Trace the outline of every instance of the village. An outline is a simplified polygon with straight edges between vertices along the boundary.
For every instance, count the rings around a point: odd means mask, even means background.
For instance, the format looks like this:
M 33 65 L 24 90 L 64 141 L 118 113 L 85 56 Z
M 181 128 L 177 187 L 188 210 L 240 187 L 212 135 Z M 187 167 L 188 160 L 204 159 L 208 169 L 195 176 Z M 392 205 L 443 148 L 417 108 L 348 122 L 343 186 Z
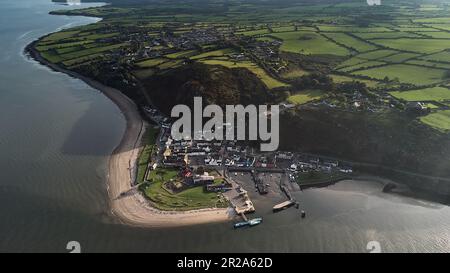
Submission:
M 156 150 L 147 164 L 146 177 L 155 177 L 154 173 L 160 173 L 164 170 L 172 170 L 177 173 L 162 184 L 164 188 L 174 194 L 194 188 L 203 188 L 203 193 L 214 193 L 225 199 L 234 210 L 236 215 L 242 217 L 248 225 L 252 221 L 247 219 L 247 214 L 256 212 L 256 208 L 249 194 L 252 190 L 262 196 L 272 196 L 281 201 L 273 205 L 273 213 L 294 206 L 299 207 L 299 201 L 295 199 L 292 193 L 312 187 L 321 187 L 333 184 L 341 180 L 352 179 L 353 170 L 351 165 L 324 157 L 300 153 L 286 152 L 270 152 L 262 153 L 247 145 L 244 145 L 237 141 L 214 141 L 188 139 L 180 140 L 174 140 L 171 135 L 171 128 L 170 119 L 151 107 L 146 105 L 143 109 L 147 118 L 156 123 L 159 130 L 155 145 Z M 301 215 L 305 215 L 304 210 Z

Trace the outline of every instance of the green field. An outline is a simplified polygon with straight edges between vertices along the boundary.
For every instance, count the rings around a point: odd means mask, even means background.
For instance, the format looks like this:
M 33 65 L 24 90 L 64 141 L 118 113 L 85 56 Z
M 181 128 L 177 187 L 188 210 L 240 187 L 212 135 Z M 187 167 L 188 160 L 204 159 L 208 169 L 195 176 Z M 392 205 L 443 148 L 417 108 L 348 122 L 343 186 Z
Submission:
M 143 148 L 139 156 L 139 159 L 137 165 L 138 168 L 136 181 L 138 184 L 144 182 L 145 180 L 145 174 L 147 170 L 148 165 L 150 162 L 152 153 L 154 150 L 157 136 L 159 132 L 159 129 L 149 127 L 146 131 L 142 141 L 143 145 Z
M 390 92 L 391 95 L 397 98 L 403 99 L 409 101 L 439 101 L 450 100 L 450 91 L 448 88 L 440 87 L 432 87 L 434 88 L 429 88 L 417 90 L 409 91 L 402 91 Z
M 295 26 L 284 26 L 282 27 L 273 27 L 272 30 L 274 32 L 290 32 L 295 31 Z
M 439 106 L 438 106 L 433 103 L 426 103 L 426 107 L 430 108 L 431 109 L 439 109 Z
M 123 44 L 109 45 L 101 46 L 77 51 L 59 55 L 54 53 L 50 51 L 45 51 L 41 52 L 42 56 L 51 62 L 57 63 L 68 60 L 75 59 L 94 54 L 99 53 L 108 52 L 106 51 L 114 50 L 119 48 L 124 47 L 128 44 L 124 43 L 121 43 Z
M 170 69 L 178 67 L 182 64 L 183 61 L 181 60 L 174 60 L 166 62 L 165 62 L 158 65 L 157 67 L 162 70 Z
M 307 91 L 302 91 L 299 93 L 291 96 L 287 99 L 289 103 L 295 104 L 299 105 L 307 103 L 314 100 L 320 99 L 324 94 L 324 92 L 320 90 L 305 90 Z
M 317 55 L 332 55 L 345 56 L 349 54 L 347 49 L 338 45 L 317 33 L 313 32 L 300 31 L 302 32 L 296 32 L 274 33 L 270 35 L 273 36 L 283 41 L 283 45 L 281 47 L 282 51 L 297 53 Z
M 94 43 L 90 43 L 88 44 L 81 45 L 79 46 L 68 47 L 53 49 L 55 50 L 57 54 L 61 55 L 77 51 L 83 50 L 88 48 L 92 48 L 98 46 L 98 45 Z
M 96 40 L 108 38 L 114 37 L 118 35 L 120 33 L 107 33 L 103 34 L 94 34 L 82 36 L 83 39 L 92 40 Z
M 161 58 L 154 58 L 156 59 L 151 59 L 137 63 L 136 64 L 138 67 L 143 68 L 150 68 L 155 67 L 163 63 L 168 61 L 167 59 Z
M 240 35 L 239 34 L 248 36 L 252 36 L 268 34 L 269 32 L 269 31 L 266 27 L 265 29 L 253 30 L 241 32 L 239 32 L 236 33 L 236 34 Z
M 218 60 L 211 59 L 207 60 L 202 60 L 201 62 L 205 64 L 212 65 L 219 65 L 230 68 L 246 68 L 251 71 L 266 84 L 269 89 L 270 89 L 281 87 L 285 87 L 290 86 L 287 84 L 279 81 L 275 79 L 270 76 L 261 68 L 255 64 L 249 61 L 240 62 L 236 62 L 223 60 Z
M 422 59 L 434 61 L 442 62 L 446 62 L 450 63 L 450 51 L 445 51 L 441 52 L 434 54 L 423 57 L 420 58 Z
M 44 43 L 48 43 L 64 39 L 71 37 L 81 32 L 78 30 L 74 30 L 76 31 L 69 31 L 57 32 L 50 35 L 46 37 L 41 40 Z
M 433 18 L 426 18 L 412 20 L 415 22 L 420 23 L 439 24 L 450 24 L 450 17 L 435 17 Z
M 306 71 L 301 69 L 295 69 L 281 74 L 281 77 L 284 79 L 293 79 L 298 78 L 302 76 L 310 74 Z
M 442 111 L 437 111 L 426 116 L 420 118 L 421 122 L 441 131 L 449 132 L 450 128 L 450 110 L 444 110 Z
M 351 25 L 343 25 L 339 26 L 331 25 L 317 25 L 320 30 L 320 31 L 327 32 L 347 32 L 356 33 L 360 32 L 364 33 L 371 32 L 390 32 L 393 31 L 385 27 L 359 27 Z
M 429 25 L 425 25 L 428 26 L 441 30 L 439 31 L 443 31 L 447 32 L 450 31 L 450 24 L 431 24 Z
M 408 38 L 418 38 L 423 37 L 419 35 L 414 33 L 402 32 L 378 32 L 376 33 L 355 33 L 353 34 L 363 39 L 365 39 L 369 40 L 374 39 L 373 43 L 374 42 L 378 39 L 389 39 Z
M 235 53 L 234 49 L 228 48 L 227 49 L 223 49 L 212 51 L 207 52 L 193 56 L 190 58 L 193 60 L 197 60 L 212 57 L 218 57 L 225 56 L 229 54 Z
M 429 68 L 418 66 L 412 65 L 398 64 L 390 65 L 364 70 L 357 71 L 352 74 L 363 76 L 367 76 L 375 79 L 382 80 L 386 77 L 392 80 L 397 78 L 400 82 L 404 83 L 408 83 L 418 85 L 425 85 L 437 83 L 441 82 L 445 80 L 445 70 L 439 69 Z
M 408 51 L 420 53 L 432 53 L 441 51 L 444 49 L 450 49 L 450 40 L 440 39 L 419 39 L 403 38 L 398 39 L 380 39 L 373 42 L 378 44 L 392 49 Z
M 348 59 L 345 61 L 340 63 L 336 68 L 339 69 L 356 65 L 364 63 L 368 61 L 369 60 L 358 58 L 360 57 L 353 57 L 349 59 Z
M 414 58 L 419 56 L 418 54 L 410 53 L 400 53 L 393 55 L 382 58 L 380 59 L 387 62 L 400 63 L 401 63 L 409 59 Z
M 450 70 L 450 63 L 441 63 L 428 61 L 420 60 L 410 60 L 406 63 L 411 64 L 419 65 L 424 66 L 425 66 L 433 68 L 437 68 Z
M 174 53 L 165 55 L 165 57 L 173 59 L 184 58 L 190 57 L 196 54 L 198 52 L 195 50 L 189 50 L 187 51 L 181 51 Z
M 360 54 L 357 55 L 357 58 L 361 59 L 374 60 L 389 56 L 398 53 L 398 51 L 390 50 L 386 50 L 382 49 L 384 50 L 378 50 Z
M 450 39 L 450 33 L 448 32 L 424 32 L 426 33 L 421 33 L 428 36 L 432 38 L 439 39 Z
M 93 60 L 97 58 L 100 58 L 104 55 L 101 53 L 97 53 L 99 54 L 94 54 L 82 57 L 69 60 L 61 62 L 64 63 L 62 64 L 68 67 L 77 65 L 85 63 Z
M 351 66 L 340 69 L 339 70 L 343 72 L 350 72 L 352 71 L 364 69 L 376 66 L 384 65 L 386 64 L 385 62 L 373 61 L 365 61 L 367 62 L 360 63 L 356 65 Z
M 429 28 L 425 27 L 410 25 L 406 25 L 408 26 L 402 26 L 396 29 L 399 31 L 404 32 L 436 32 L 440 31 L 432 28 Z
M 62 43 L 46 45 L 41 46 L 37 46 L 36 49 L 40 51 L 46 51 L 52 49 L 57 49 L 68 48 L 77 46 L 90 44 L 94 42 L 92 41 L 81 41 L 77 42 Z
M 150 199 L 155 207 L 161 210 L 174 210 L 185 211 L 197 209 L 221 207 L 226 207 L 228 204 L 215 193 L 205 193 L 202 186 L 188 189 L 176 194 L 170 192 L 164 187 L 164 183 L 174 180 L 178 180 L 178 170 L 172 169 L 159 168 L 159 169 L 150 172 L 148 179 L 150 182 L 143 185 L 142 188 L 146 197 Z
M 358 81 L 364 83 L 369 87 L 371 88 L 376 87 L 379 85 L 379 82 L 371 80 L 361 79 L 353 77 L 338 75 L 333 74 L 331 75 L 330 75 L 334 82 L 337 83 L 349 82 Z
M 359 52 L 364 52 L 377 49 L 378 48 L 370 44 L 355 38 L 345 33 L 325 33 L 326 36 L 340 44 L 344 44 L 346 46 L 350 48 L 352 48 Z

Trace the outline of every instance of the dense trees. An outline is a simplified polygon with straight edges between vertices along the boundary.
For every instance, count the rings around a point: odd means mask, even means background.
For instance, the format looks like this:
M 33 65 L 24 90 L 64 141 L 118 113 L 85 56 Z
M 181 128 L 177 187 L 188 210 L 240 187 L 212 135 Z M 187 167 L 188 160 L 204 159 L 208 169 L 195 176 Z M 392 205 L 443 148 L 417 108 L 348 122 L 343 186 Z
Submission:
M 193 97 L 200 96 L 204 99 L 204 103 L 211 104 L 217 104 L 223 106 L 241 104 L 245 105 L 252 104 L 264 104 L 272 101 L 276 98 L 267 88 L 263 82 L 254 74 L 248 70 L 243 68 L 230 69 L 222 66 L 210 66 L 198 63 L 192 63 L 167 72 L 156 75 L 148 79 L 144 82 L 147 92 L 151 95 L 154 102 L 161 110 L 165 112 L 170 111 L 174 105 L 181 104 L 192 105 L 193 101 Z
M 297 88 L 302 90 L 305 89 L 318 89 L 322 90 L 327 91 L 335 90 L 335 85 L 332 78 L 330 76 L 320 73 L 314 73 L 307 75 L 303 75 L 303 76 L 294 80 L 293 85 Z

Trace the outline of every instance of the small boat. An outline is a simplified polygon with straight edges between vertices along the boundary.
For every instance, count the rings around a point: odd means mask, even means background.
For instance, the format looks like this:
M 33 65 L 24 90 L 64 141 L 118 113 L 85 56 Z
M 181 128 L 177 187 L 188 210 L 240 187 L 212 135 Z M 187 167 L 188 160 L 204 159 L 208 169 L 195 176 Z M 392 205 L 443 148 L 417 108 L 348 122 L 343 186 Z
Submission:
M 243 227 L 248 226 L 252 227 L 260 224 L 261 222 L 262 224 L 262 218 L 255 218 L 248 221 L 239 222 L 234 224 L 234 229 Z
M 303 209 L 301 212 L 301 217 L 304 218 L 306 217 L 306 213 Z
M 248 221 L 249 226 L 253 226 L 258 225 L 261 223 L 262 223 L 262 218 L 254 218 L 256 219 L 252 219 Z
M 250 225 L 249 224 L 248 221 L 244 221 L 246 222 L 239 222 L 234 224 L 234 228 L 237 229 L 235 228 L 240 228 L 246 226 Z

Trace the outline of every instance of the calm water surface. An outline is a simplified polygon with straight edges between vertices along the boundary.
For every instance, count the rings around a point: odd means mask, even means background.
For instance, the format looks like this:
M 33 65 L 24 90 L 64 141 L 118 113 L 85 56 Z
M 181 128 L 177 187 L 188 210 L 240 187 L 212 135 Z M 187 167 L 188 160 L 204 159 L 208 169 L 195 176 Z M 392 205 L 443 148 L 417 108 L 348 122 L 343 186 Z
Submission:
M 260 216 L 264 216 L 264 223 L 258 227 L 235 231 L 229 223 L 170 229 L 147 230 L 120 225 L 108 216 L 107 195 L 105 182 L 107 157 L 120 140 L 125 128 L 125 121 L 117 107 L 101 94 L 80 81 L 50 70 L 26 58 L 22 53 L 24 47 L 32 41 L 48 33 L 63 28 L 96 22 L 95 18 L 56 16 L 48 15 L 48 11 L 70 7 L 55 4 L 48 0 L 0 0 L 0 238 L 0 252 L 65 252 L 67 241 L 78 240 L 85 252 L 125 252 L 129 251 L 198 252 L 208 251 L 221 252 L 309 252 L 314 251 L 364 252 L 368 241 L 376 240 L 381 243 L 384 251 L 450 251 L 450 208 L 438 204 L 390 195 L 383 195 L 379 184 L 362 181 L 347 181 L 329 188 L 305 191 L 297 196 L 309 216 L 302 221 L 294 208 L 277 214 L 270 213 L 272 203 L 252 193 Z

